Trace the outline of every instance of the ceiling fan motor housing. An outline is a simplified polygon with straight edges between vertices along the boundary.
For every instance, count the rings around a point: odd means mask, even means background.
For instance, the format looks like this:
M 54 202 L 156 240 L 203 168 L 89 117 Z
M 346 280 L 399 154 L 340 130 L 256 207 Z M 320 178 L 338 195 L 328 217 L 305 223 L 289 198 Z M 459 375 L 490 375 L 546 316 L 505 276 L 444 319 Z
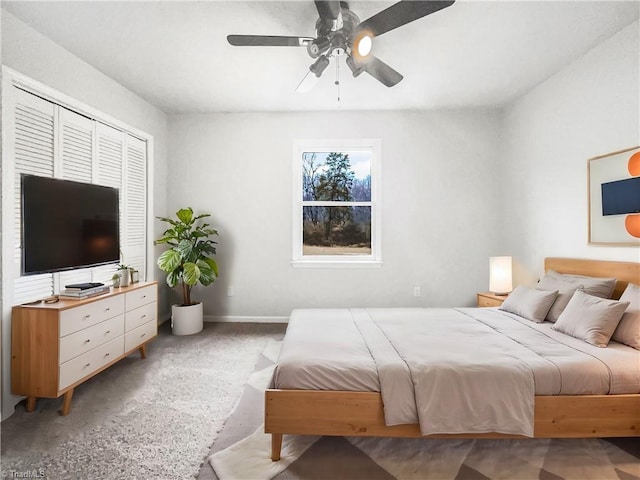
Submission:
M 340 49 L 348 53 L 350 53 L 354 38 L 360 21 L 358 16 L 349 10 L 346 2 L 341 2 L 341 15 L 342 23 L 338 22 L 338 29 L 332 31 L 333 21 L 319 18 L 316 23 L 316 39 L 307 44 L 307 50 L 310 57 L 317 58 L 324 54 L 331 55 L 335 50 Z

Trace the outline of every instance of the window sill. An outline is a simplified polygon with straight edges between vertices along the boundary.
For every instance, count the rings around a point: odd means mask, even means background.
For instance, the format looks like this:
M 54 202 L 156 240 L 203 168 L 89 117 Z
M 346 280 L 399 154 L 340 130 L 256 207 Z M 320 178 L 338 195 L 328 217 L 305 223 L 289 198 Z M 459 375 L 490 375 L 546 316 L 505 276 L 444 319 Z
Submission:
M 331 260 L 291 260 L 291 266 L 297 268 L 381 268 L 384 262 L 375 260 L 359 261 L 339 260 L 341 261 Z

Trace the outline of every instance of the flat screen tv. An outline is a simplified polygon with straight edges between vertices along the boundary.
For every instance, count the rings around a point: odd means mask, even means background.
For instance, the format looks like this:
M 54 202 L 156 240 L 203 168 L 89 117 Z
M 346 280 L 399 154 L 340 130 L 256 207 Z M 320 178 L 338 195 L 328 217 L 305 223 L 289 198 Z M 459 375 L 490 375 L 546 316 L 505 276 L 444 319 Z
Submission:
M 640 176 L 601 184 L 603 216 L 625 214 L 640 213 Z
M 21 178 L 22 196 L 22 275 L 29 275 L 46 273 L 118 263 L 120 257 L 119 226 L 119 190 L 114 188 L 65 180 L 23 174 Z

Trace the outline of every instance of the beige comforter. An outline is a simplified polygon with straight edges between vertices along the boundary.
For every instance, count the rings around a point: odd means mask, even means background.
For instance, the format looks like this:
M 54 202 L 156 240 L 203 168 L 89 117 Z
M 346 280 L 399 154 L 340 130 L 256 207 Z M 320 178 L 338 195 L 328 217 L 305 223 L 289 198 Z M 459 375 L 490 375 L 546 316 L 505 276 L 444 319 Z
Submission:
M 292 314 L 274 377 L 275 388 L 365 391 L 380 391 L 383 399 L 386 425 L 420 422 L 422 434 L 499 432 L 532 436 L 534 395 L 632 393 L 640 392 L 640 352 L 617 344 L 602 350 L 552 330 L 546 324 L 539 325 L 495 309 L 442 309 L 400 308 L 396 309 L 338 309 L 296 310 Z

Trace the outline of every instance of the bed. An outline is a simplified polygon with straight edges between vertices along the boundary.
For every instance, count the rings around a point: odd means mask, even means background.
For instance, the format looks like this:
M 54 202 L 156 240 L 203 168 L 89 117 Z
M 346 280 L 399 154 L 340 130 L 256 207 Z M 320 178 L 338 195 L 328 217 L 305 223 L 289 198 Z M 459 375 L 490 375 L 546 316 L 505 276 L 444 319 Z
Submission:
M 313 347 L 295 342 L 300 322 L 289 323 L 284 347 L 293 344 L 281 353 L 282 365 L 277 366 L 272 385 L 265 393 L 265 432 L 272 434 L 272 460 L 279 461 L 283 434 L 310 435 L 452 438 L 503 438 L 526 437 L 544 438 L 629 437 L 640 435 L 640 351 L 613 342 L 608 348 L 581 347 L 578 339 L 570 339 L 582 359 L 592 359 L 591 366 L 571 380 L 571 375 L 556 377 L 553 370 L 562 370 L 563 364 L 578 363 L 570 358 L 562 360 L 563 355 L 548 338 L 562 333 L 550 331 L 548 322 L 535 326 L 535 335 L 545 340 L 534 354 L 526 353 L 530 347 L 518 345 L 522 340 L 503 342 L 488 336 L 490 349 L 512 348 L 516 367 L 504 371 L 501 377 L 518 385 L 513 396 L 504 395 L 505 408 L 496 410 L 502 412 L 520 404 L 519 391 L 529 391 L 531 402 L 524 402 L 523 411 L 530 407 L 530 430 L 526 427 L 475 431 L 463 414 L 455 428 L 442 429 L 429 423 L 421 413 L 422 403 L 430 403 L 428 395 L 420 390 L 418 380 L 408 394 L 415 395 L 418 412 L 409 412 L 406 404 L 390 410 L 390 395 L 407 387 L 400 363 L 371 362 L 364 349 L 393 355 L 393 350 L 377 334 L 375 323 L 385 324 L 391 337 L 399 324 L 412 322 L 424 330 L 423 322 L 431 322 L 429 328 L 439 325 L 437 317 L 462 325 L 459 335 L 468 335 L 469 327 L 473 335 L 482 337 L 488 330 L 501 328 L 500 315 L 511 315 L 494 309 L 347 309 L 303 312 L 305 316 L 321 315 L 329 324 L 307 318 L 311 324 L 323 325 L 315 334 L 319 335 L 333 322 L 337 325 L 344 322 L 342 316 L 351 314 L 357 326 L 340 334 L 336 345 L 322 345 L 327 351 L 323 358 L 332 357 L 332 351 L 353 350 L 355 354 L 344 366 L 303 361 L 299 351 Z M 593 277 L 613 277 L 617 279 L 612 297 L 618 299 L 629 283 L 640 285 L 640 263 L 553 258 L 546 258 L 544 270 Z M 447 382 L 438 383 L 438 375 L 428 377 L 430 387 L 455 388 L 448 373 Z M 394 388 L 381 388 L 375 372 L 390 379 Z M 529 356 L 536 368 L 521 368 L 519 358 Z M 427 414 L 442 411 L 442 403 L 428 406 Z M 525 330 L 533 326 L 515 321 L 513 330 Z M 541 360 L 540 351 L 550 352 L 551 361 Z M 328 378 L 330 369 L 342 372 L 335 378 Z M 368 337 L 363 348 L 357 334 Z M 604 357 L 605 373 L 597 372 L 603 362 L 599 355 Z M 517 422 L 527 417 L 526 412 L 518 418 L 508 420 Z M 609 383 L 598 378 L 607 375 L 611 373 Z M 482 349 L 475 353 L 481 359 L 484 354 Z M 428 350 L 437 348 L 434 342 Z M 285 371 L 286 363 L 293 367 Z M 465 317 L 474 317 L 473 323 Z M 484 378 L 474 374 L 472 378 Z

